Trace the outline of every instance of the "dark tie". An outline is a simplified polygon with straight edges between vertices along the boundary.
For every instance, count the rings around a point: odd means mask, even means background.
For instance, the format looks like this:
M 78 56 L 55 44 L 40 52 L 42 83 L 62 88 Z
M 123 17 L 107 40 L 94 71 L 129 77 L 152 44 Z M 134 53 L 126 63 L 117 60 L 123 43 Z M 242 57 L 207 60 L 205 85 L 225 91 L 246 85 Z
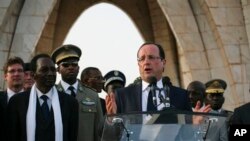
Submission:
M 39 98 L 43 99 L 43 103 L 41 107 L 42 109 L 42 110 L 45 120 L 48 120 L 49 116 L 49 111 L 48 102 L 47 104 L 48 97 L 45 95 L 44 95 Z
M 75 87 L 71 86 L 68 88 L 71 92 L 71 96 L 75 97 L 76 95 L 75 91 L 74 93 L 74 88 Z
M 147 107 L 147 111 L 157 111 L 157 107 L 153 104 L 153 98 L 151 90 L 150 91 L 148 95 L 148 100 Z

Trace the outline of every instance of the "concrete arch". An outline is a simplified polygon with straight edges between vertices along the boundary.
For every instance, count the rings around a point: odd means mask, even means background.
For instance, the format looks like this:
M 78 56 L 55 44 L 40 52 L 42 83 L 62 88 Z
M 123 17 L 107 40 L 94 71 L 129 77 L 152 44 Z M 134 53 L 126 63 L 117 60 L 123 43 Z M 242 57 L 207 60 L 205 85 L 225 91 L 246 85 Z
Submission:
M 175 40 L 173 34 L 163 13 L 159 6 L 159 4 L 155 1 L 149 1 L 151 2 L 143 1 L 132 1 L 132 0 L 125 4 L 121 2 L 113 0 L 112 1 L 105 2 L 116 6 L 126 13 L 132 20 L 142 36 L 146 41 L 155 41 L 161 43 L 165 48 L 169 57 L 169 61 L 168 65 L 170 69 L 164 74 L 167 75 L 172 76 L 174 84 L 181 85 L 180 80 L 180 75 L 175 71 L 178 71 L 178 59 L 177 57 Z M 103 2 L 104 1 L 90 1 L 92 2 L 74 0 L 70 1 L 62 0 L 57 4 L 59 7 L 54 9 L 46 25 L 35 50 L 39 51 L 43 51 L 50 52 L 55 48 L 59 47 L 62 43 L 66 36 L 69 30 L 73 24 L 82 13 L 85 10 L 96 4 Z M 43 48 L 44 44 L 48 44 L 47 48 Z
M 70 28 L 76 20 L 86 9 L 90 8 L 95 5 L 100 3 L 101 2 L 84 3 L 85 2 L 79 3 L 75 3 L 74 0 L 70 2 L 69 1 L 65 1 L 61 0 L 59 12 L 56 23 L 57 26 L 55 30 L 53 48 L 60 46 L 68 32 Z M 109 1 L 108 3 L 116 6 L 126 13 L 132 20 L 135 24 L 138 29 L 142 34 L 143 37 L 147 40 L 154 40 L 153 36 L 152 35 L 153 31 L 151 27 L 151 22 L 149 12 L 145 11 L 146 12 L 140 13 L 135 10 L 130 10 L 133 9 L 139 9 L 135 7 L 137 6 L 135 4 L 134 7 L 130 7 L 129 10 L 126 6 L 114 1 L 114 2 Z M 138 21 L 138 16 L 145 17 L 139 20 Z M 72 9 L 68 6 L 74 7 L 74 10 L 70 10 Z M 146 3 L 144 2 L 139 2 L 145 5 Z
M 205 82 L 213 78 L 221 78 L 227 81 L 229 87 L 225 92 L 226 99 L 225 108 L 232 110 L 235 107 L 250 101 L 249 89 L 250 85 L 250 48 L 249 44 L 250 40 L 250 23 L 248 22 L 250 18 L 250 5 L 247 1 L 241 0 L 227 0 L 227 2 L 220 0 L 136 0 L 128 0 L 124 1 L 110 0 L 52 0 L 48 1 L 34 0 L 8 0 L 0 2 L 0 55 L 3 59 L 0 62 L 1 67 L 7 58 L 14 55 L 22 57 L 27 62 L 33 55 L 41 52 L 50 54 L 52 50 L 61 45 L 70 28 L 74 22 L 84 10 L 96 4 L 103 2 L 109 3 L 118 7 L 128 15 L 135 24 L 139 31 L 146 41 L 154 41 L 159 43 L 163 46 L 167 56 L 167 62 L 165 75 L 169 75 L 173 83 L 184 88 L 193 80 L 199 80 Z M 4 89 L 4 81 L 0 80 L 1 89 Z

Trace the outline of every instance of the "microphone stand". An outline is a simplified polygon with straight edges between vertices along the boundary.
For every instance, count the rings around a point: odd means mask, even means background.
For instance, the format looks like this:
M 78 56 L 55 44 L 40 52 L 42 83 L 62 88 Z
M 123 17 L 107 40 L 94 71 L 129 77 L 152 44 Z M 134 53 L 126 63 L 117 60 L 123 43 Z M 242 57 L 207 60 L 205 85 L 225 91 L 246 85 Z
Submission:
M 211 123 L 216 122 L 218 122 L 218 118 L 209 118 L 208 121 L 208 125 L 205 131 L 205 135 L 203 136 L 203 140 L 205 141 L 207 137 L 208 132 L 211 125 Z
M 209 129 L 210 128 L 211 120 L 208 120 L 208 125 L 206 129 L 205 134 L 203 137 L 203 140 L 205 141 L 206 140 Z
M 127 141 L 131 140 L 130 139 L 129 140 L 131 132 L 125 127 L 124 123 L 122 118 L 114 118 L 112 121 L 112 123 L 120 124 L 125 131 L 126 133 Z
M 150 90 L 152 94 L 153 102 L 154 106 L 157 107 L 156 93 L 156 90 L 159 88 L 157 86 L 153 85 L 151 85 Z
M 159 95 L 158 96 L 160 100 L 160 102 L 164 104 L 164 108 L 162 109 L 166 109 L 170 107 L 171 107 L 170 102 L 169 91 L 169 87 L 165 85 L 164 86 L 162 89 L 159 89 Z M 165 97 L 163 97 L 163 94 L 162 96 L 161 91 L 163 91 Z
M 164 109 L 171 107 L 170 102 L 170 88 L 168 86 L 169 82 L 170 84 L 169 80 L 170 82 L 169 77 L 167 80 L 167 78 L 162 80 L 163 86 L 163 88 L 158 88 L 156 84 L 157 82 L 156 78 L 154 77 L 153 76 L 150 80 L 151 83 L 149 84 L 151 85 L 150 88 L 150 92 L 152 93 L 153 101 L 154 106 L 157 107 L 158 105 L 157 106 L 156 92 L 159 91 L 158 93 L 158 97 L 160 100 L 160 104 L 161 102 L 164 106 L 163 110 Z M 164 97 L 161 93 L 162 90 L 164 94 Z

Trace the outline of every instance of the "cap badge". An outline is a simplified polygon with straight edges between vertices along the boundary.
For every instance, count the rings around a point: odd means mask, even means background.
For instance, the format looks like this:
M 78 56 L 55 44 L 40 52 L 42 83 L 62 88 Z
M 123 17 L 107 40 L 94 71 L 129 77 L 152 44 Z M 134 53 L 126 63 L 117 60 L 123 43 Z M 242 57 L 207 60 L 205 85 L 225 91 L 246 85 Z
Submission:
M 117 76 L 119 75 L 119 72 L 118 71 L 114 71 L 114 75 Z

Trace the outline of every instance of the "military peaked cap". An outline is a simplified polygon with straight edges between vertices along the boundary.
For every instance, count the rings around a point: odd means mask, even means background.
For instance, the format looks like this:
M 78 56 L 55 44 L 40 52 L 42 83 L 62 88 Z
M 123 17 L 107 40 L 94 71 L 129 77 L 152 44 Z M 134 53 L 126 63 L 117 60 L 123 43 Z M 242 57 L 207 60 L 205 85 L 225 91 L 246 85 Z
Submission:
M 125 86 L 126 80 L 125 75 L 121 72 L 117 70 L 113 70 L 109 72 L 104 76 L 105 81 L 104 86 L 104 88 L 105 90 L 108 85 L 109 84 L 114 81 L 119 81 L 121 82 L 123 86 Z
M 224 93 L 225 89 L 226 89 L 227 85 L 225 81 L 221 79 L 214 79 L 209 81 L 205 84 L 206 86 L 206 93 Z
M 57 64 L 58 64 L 63 60 L 69 58 L 77 58 L 79 60 L 81 56 L 82 52 L 81 53 L 81 49 L 74 45 L 70 44 L 66 45 L 64 45 L 54 50 L 51 56 L 52 60 Z

